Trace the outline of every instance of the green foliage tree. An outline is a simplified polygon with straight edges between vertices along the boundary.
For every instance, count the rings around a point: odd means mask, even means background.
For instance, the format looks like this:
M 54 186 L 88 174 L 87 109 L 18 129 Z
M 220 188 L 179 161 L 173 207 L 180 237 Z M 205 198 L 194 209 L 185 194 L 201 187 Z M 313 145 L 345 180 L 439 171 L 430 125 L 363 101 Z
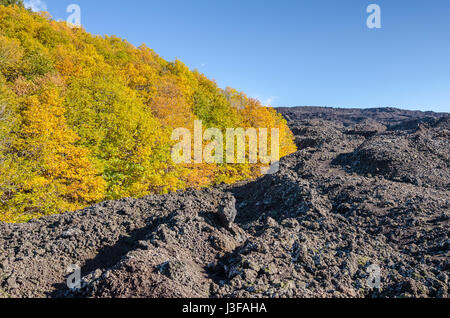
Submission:
M 228 183 L 260 175 L 260 166 L 245 164 L 193 164 L 177 165 L 171 161 L 171 150 L 174 143 L 171 139 L 172 130 L 181 127 L 193 130 L 194 120 L 202 120 L 205 128 L 219 128 L 225 133 L 226 128 L 241 127 L 281 128 L 281 155 L 287 155 L 296 150 L 292 136 L 284 120 L 274 110 L 264 107 L 258 102 L 231 88 L 221 90 L 216 83 L 197 71 L 192 71 L 180 61 L 167 62 L 145 45 L 138 48 L 115 36 L 107 37 L 94 36 L 81 29 L 72 29 L 64 22 L 56 22 L 44 13 L 33 13 L 23 8 L 22 1 L 0 0 L 0 221 L 15 222 L 27 221 L 34 217 L 74 210 L 105 199 L 117 199 L 125 197 L 141 197 L 149 194 L 164 193 L 188 187 L 202 187 L 224 182 Z
M 0 0 L 0 5 L 7 6 L 9 6 L 16 5 L 23 8 L 24 6 L 23 0 Z

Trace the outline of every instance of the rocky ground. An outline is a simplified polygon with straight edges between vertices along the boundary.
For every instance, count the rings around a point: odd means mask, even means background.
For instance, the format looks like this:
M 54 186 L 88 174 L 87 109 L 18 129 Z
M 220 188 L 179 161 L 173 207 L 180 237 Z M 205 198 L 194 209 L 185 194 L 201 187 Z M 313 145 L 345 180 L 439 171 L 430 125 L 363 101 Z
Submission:
M 0 297 L 444 297 L 448 298 L 450 267 L 449 263 L 450 169 L 450 114 L 421 113 L 393 109 L 351 110 L 305 107 L 281 109 L 295 135 L 300 151 L 282 160 L 280 171 L 251 182 L 196 191 L 192 190 L 161 196 L 105 202 L 79 212 L 44 218 L 20 225 L 0 224 Z M 67 268 L 73 263 L 81 267 L 83 279 L 82 288 L 74 293 L 66 287 Z M 380 269 L 381 285 L 373 288 L 369 274 L 377 265 Z

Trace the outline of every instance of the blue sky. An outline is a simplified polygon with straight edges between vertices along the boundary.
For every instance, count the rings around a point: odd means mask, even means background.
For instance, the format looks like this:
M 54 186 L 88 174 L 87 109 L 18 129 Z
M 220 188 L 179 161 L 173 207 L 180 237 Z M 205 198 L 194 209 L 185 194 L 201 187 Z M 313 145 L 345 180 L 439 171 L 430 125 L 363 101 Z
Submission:
M 131 0 L 127 1 L 85 0 L 27 0 L 48 10 L 55 19 L 67 19 L 66 9 L 71 2 L 80 5 L 83 28 L 94 34 L 120 36 L 137 46 L 144 42 L 167 60 L 180 59 L 192 69 L 196 68 L 217 81 L 220 87 L 231 86 L 274 106 L 316 105 L 338 107 L 393 107 L 450 112 L 450 1 L 446 0 L 340 0 L 178 0 Z M 377 3 L 381 8 L 382 29 L 369 29 L 366 25 L 368 4 Z

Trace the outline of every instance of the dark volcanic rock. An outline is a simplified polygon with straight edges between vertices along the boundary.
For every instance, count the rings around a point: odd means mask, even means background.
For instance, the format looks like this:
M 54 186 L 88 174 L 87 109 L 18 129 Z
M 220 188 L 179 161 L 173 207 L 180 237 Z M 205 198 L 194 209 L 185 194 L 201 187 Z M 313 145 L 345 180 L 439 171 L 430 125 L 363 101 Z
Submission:
M 343 160 L 342 165 L 351 165 L 353 169 L 359 173 L 383 176 L 394 181 L 407 182 L 419 185 L 438 187 L 449 189 L 450 183 L 449 155 L 450 149 L 450 135 L 443 134 L 429 129 L 424 129 L 413 133 L 389 133 L 377 135 L 365 142 L 352 153 L 348 158 L 350 160 Z
M 79 212 L 44 218 L 20 225 L 0 224 L 0 297 L 236 297 L 448 297 L 450 268 L 449 247 L 450 194 L 449 183 L 449 115 L 406 111 L 394 109 L 346 110 L 308 107 L 281 109 L 296 137 L 300 151 L 282 159 L 279 172 L 254 181 L 208 189 L 102 203 Z M 69 292 L 65 284 L 68 267 L 73 264 L 80 265 L 83 278 L 82 290 Z M 379 269 L 381 286 L 372 289 L 369 274 L 374 267 Z
M 237 214 L 236 205 L 236 199 L 230 194 L 229 193 L 225 199 L 224 199 L 222 204 L 220 206 L 218 211 L 218 215 L 221 222 L 226 228 L 231 228 L 231 226 L 235 220 Z

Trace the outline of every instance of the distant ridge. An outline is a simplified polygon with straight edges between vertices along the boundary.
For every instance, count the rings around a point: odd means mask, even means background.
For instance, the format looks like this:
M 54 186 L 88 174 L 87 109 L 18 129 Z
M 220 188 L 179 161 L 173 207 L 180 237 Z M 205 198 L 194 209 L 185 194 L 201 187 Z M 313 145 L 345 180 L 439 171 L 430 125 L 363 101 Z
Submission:
M 316 119 L 318 118 L 326 120 L 339 121 L 345 125 L 370 121 L 376 121 L 383 124 L 393 125 L 404 121 L 428 118 L 441 118 L 450 116 L 450 113 L 440 113 L 429 111 L 425 112 L 419 111 L 405 110 L 391 107 L 379 108 L 357 109 L 359 108 L 339 108 L 316 106 L 298 106 L 294 107 L 281 107 L 275 108 L 276 110 L 284 115 L 286 119 L 292 118 L 293 114 L 295 114 L 297 118 L 305 119 Z

